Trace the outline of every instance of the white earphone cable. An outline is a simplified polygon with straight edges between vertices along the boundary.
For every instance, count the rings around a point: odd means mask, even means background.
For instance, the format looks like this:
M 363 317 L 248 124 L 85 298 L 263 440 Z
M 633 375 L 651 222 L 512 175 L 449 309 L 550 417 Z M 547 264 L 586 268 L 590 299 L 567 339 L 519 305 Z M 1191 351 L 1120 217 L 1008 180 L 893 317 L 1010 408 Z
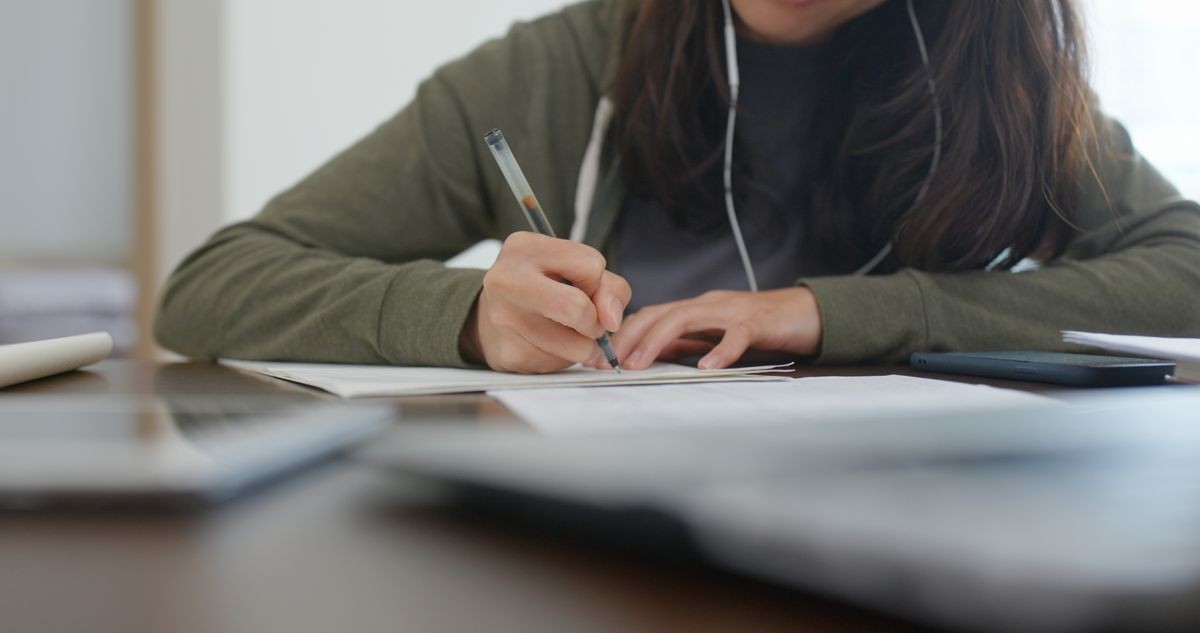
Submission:
M 920 203 L 927 193 L 940 162 L 943 137 L 943 122 L 940 101 L 922 28 L 917 18 L 912 0 L 907 0 L 907 10 L 913 32 L 916 38 L 920 56 L 926 71 L 928 87 L 932 101 L 935 126 L 935 141 L 928 175 L 914 199 L 913 207 Z
M 723 7 L 725 15 L 725 37 L 727 69 L 730 96 L 725 143 L 723 176 L 725 205 L 732 232 L 747 279 L 748 286 L 751 292 L 757 292 L 758 288 L 756 277 L 736 214 L 733 196 L 732 179 L 732 164 L 736 115 L 740 82 L 736 49 L 736 34 L 729 0 L 723 0 Z
M 738 69 L 736 46 L 736 34 L 730 0 L 723 0 L 727 70 L 730 95 L 725 144 L 723 177 L 725 205 L 731 228 L 747 279 L 750 290 L 756 292 L 758 287 L 754 270 L 744 240 L 736 212 L 733 198 L 732 173 L 733 146 L 740 79 Z M 928 87 L 932 101 L 935 127 L 935 138 L 929 171 L 910 208 L 915 208 L 927 194 L 940 163 L 944 132 L 940 101 L 923 32 L 916 14 L 912 0 L 906 0 L 907 12 L 926 74 Z M 890 240 L 879 252 L 853 274 L 857 276 L 865 275 L 878 266 L 894 249 Z

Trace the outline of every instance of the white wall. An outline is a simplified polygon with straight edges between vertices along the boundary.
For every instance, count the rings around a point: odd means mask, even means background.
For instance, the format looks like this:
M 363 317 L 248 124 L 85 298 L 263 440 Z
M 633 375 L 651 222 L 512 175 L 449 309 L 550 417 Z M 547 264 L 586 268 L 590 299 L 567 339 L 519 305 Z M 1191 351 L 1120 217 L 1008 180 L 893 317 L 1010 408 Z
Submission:
M 1086 0 L 1084 6 L 1092 33 L 1093 83 L 1101 97 L 1104 110 L 1128 126 L 1138 149 L 1190 197 L 1200 198 L 1200 54 L 1196 41 L 1200 34 L 1200 3 L 1171 0 L 1139 0 L 1135 2 L 1119 2 L 1115 0 Z
M 223 3 L 206 0 L 159 0 L 154 45 L 157 52 L 155 84 L 157 117 L 155 134 L 157 234 L 155 275 L 162 280 L 186 253 L 200 244 L 223 221 L 226 184 L 225 174 L 229 151 L 238 147 L 224 142 L 226 121 L 223 99 L 226 85 L 221 62 L 224 54 Z
M 132 246 L 134 173 L 133 20 L 130 0 L 0 0 L 0 265 L 81 264 L 125 264 Z
M 225 5 L 226 44 L 225 143 L 229 149 L 225 169 L 224 218 L 242 218 L 258 211 L 268 198 L 282 190 L 388 118 L 410 100 L 418 82 L 443 63 L 469 51 L 487 39 L 504 33 L 513 21 L 542 15 L 564 5 L 563 0 L 486 0 L 442 2 L 421 2 L 410 0 L 230 0 Z

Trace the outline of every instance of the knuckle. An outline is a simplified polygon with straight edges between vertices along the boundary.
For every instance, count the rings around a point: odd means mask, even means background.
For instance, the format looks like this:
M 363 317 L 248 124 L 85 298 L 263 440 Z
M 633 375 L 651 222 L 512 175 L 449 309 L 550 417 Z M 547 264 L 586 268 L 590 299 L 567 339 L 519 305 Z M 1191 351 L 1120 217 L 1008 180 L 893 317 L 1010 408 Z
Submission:
M 596 320 L 597 316 L 595 308 L 591 300 L 581 293 L 576 293 L 573 303 L 576 318 L 583 322 L 588 322 Z
M 542 236 L 526 231 L 519 231 L 511 234 L 505 239 L 497 263 L 504 262 L 511 264 L 516 264 L 529 261 L 536 258 L 540 254 L 541 250 L 536 241 Z
M 615 293 L 619 295 L 624 293 L 628 293 L 632 290 L 629 282 L 622 276 L 606 269 L 603 275 L 603 282 Z
M 497 266 L 502 265 L 517 256 L 522 249 L 520 243 L 521 238 L 518 237 L 519 233 L 513 233 L 504 239 L 501 249 L 493 269 Z
M 589 265 L 596 276 L 602 275 L 605 271 L 607 267 L 607 263 L 606 258 L 598 251 L 592 248 L 592 253 L 589 259 Z
M 505 240 L 503 246 L 504 249 L 509 249 L 520 250 L 528 245 L 532 236 L 532 233 L 525 231 L 517 231 L 510 234 Z
M 483 279 L 483 287 L 485 291 L 495 293 L 502 295 L 508 292 L 513 284 L 512 279 L 514 275 L 510 260 L 502 262 L 498 260 L 496 265 L 486 272 Z
M 624 298 L 626 303 L 627 303 L 632 296 L 632 287 L 626 279 L 622 277 L 618 277 L 618 286 L 619 294 Z
M 582 326 L 587 322 L 593 311 L 591 303 L 581 292 L 572 292 L 565 296 L 561 301 L 559 308 L 560 315 L 567 323 L 577 326 Z
M 607 263 L 605 257 L 597 250 L 589 246 L 582 246 L 579 250 L 579 255 L 575 258 L 582 271 L 587 276 L 593 279 L 599 279 L 605 274 Z

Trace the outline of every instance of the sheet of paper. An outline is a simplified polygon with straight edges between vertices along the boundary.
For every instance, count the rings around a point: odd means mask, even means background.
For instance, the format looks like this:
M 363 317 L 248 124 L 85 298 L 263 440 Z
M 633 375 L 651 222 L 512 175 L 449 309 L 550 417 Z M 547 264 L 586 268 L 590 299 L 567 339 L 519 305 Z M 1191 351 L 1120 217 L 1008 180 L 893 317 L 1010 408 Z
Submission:
M 1174 360 L 1177 364 L 1175 374 L 1176 379 L 1200 383 L 1200 339 L 1120 335 L 1072 331 L 1063 331 L 1063 341 L 1095 347 L 1111 351 L 1160 359 Z
M 533 426 L 547 434 L 578 434 L 761 424 L 809 423 L 876 417 L 883 421 L 902 416 L 934 414 L 956 410 L 976 410 L 1054 404 L 1058 400 L 1020 391 L 931 379 L 892 375 L 861 377 L 815 377 L 763 383 L 686 384 L 585 389 L 569 388 L 487 392 Z
M 345 398 L 362 397 L 386 397 L 478 392 L 494 389 L 517 389 L 574 386 L 664 384 L 692 381 L 767 381 L 788 379 L 777 374 L 791 370 L 791 364 L 717 370 L 706 370 L 666 363 L 656 363 L 646 370 L 617 373 L 610 370 L 597 370 L 575 366 L 554 374 L 534 375 L 511 374 L 479 369 L 261 362 L 223 360 L 222 362 L 236 368 L 318 388 Z

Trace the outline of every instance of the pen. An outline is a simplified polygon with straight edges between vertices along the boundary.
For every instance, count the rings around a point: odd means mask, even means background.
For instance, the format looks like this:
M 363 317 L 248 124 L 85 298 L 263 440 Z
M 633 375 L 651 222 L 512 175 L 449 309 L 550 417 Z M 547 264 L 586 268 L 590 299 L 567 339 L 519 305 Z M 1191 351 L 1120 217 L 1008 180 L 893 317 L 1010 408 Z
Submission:
M 499 129 L 493 129 L 483 138 L 489 147 L 513 193 L 525 214 L 532 228 L 538 233 L 551 237 L 557 237 L 534 194 L 513 154 Z M 619 373 L 622 371 L 615 353 L 612 348 L 609 336 L 606 332 L 596 340 L 611 367 Z

